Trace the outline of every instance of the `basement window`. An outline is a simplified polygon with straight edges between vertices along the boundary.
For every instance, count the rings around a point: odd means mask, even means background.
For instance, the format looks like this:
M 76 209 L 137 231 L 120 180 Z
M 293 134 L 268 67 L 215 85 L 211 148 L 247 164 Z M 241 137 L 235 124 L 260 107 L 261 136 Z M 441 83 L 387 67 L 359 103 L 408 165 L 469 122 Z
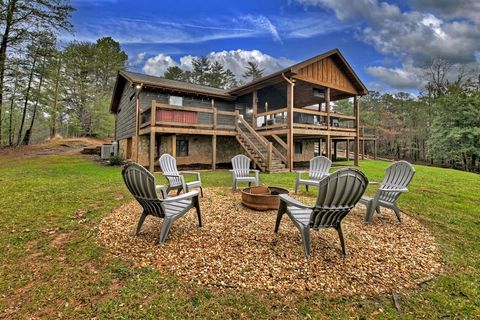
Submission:
M 179 157 L 186 157 L 188 156 L 189 142 L 188 140 L 184 139 L 180 140 L 177 140 L 176 143 L 176 156 Z
M 297 154 L 302 154 L 303 152 L 303 145 L 301 141 L 299 142 L 294 142 L 294 153 Z

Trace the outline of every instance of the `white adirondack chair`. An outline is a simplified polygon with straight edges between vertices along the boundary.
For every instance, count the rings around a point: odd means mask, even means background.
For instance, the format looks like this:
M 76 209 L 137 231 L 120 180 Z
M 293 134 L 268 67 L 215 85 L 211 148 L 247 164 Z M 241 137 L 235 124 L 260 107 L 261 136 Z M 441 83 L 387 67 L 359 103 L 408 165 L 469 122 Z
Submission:
M 302 179 L 302 175 L 306 171 L 296 171 L 297 176 L 296 178 L 295 193 L 298 193 L 298 189 L 300 185 L 305 185 L 307 192 L 308 190 L 308 186 L 318 186 L 320 180 L 329 175 L 329 171 L 331 167 L 332 163 L 329 159 L 323 156 L 318 156 L 310 159 L 309 175 L 309 179 Z
M 188 171 L 178 171 L 175 158 L 169 154 L 164 154 L 159 158 L 159 162 L 162 172 L 163 176 L 165 176 L 168 181 L 168 186 L 166 187 L 166 191 L 167 195 L 171 190 L 177 190 L 177 194 L 180 194 L 181 191 L 188 192 L 195 188 L 199 188 L 202 198 L 203 196 L 203 191 L 200 173 L 196 172 Z M 183 176 L 184 174 L 196 175 L 196 180 L 191 182 L 186 182 Z
M 239 182 L 247 183 L 248 181 L 249 187 L 253 182 L 257 187 L 259 184 L 259 170 L 250 169 L 251 159 L 244 155 L 238 155 L 232 158 L 232 165 L 233 169 L 230 171 L 232 175 L 232 191 L 236 191 Z M 254 172 L 254 176 L 250 175 Z
M 379 185 L 379 188 L 374 198 L 363 196 L 359 202 L 367 206 L 365 220 L 366 223 L 371 222 L 374 212 L 380 213 L 380 207 L 385 207 L 391 209 L 395 212 L 397 219 L 401 222 L 400 210 L 396 203 L 396 201 L 401 194 L 401 193 L 408 192 L 407 188 L 415 173 L 414 167 L 408 161 L 398 161 L 387 168 L 386 173 L 382 182 L 370 182 L 370 184 Z

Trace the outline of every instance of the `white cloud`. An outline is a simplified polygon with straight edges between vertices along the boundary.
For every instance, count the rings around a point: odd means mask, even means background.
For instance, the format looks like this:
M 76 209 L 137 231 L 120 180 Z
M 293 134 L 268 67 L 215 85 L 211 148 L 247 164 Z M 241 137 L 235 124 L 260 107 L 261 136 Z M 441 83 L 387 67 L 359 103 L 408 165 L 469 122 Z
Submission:
M 480 27 L 478 23 L 480 15 L 476 9 L 480 8 L 479 1 L 468 0 L 460 1 L 440 0 L 437 4 L 436 0 L 413 0 L 417 8 L 436 7 L 441 14 L 437 14 L 415 10 L 403 11 L 397 5 L 375 0 L 295 0 L 307 6 L 321 6 L 332 10 L 341 22 L 354 22 L 358 23 L 357 37 L 363 41 L 374 46 L 376 50 L 385 55 L 392 55 L 400 59 L 402 65 L 395 68 L 387 68 L 383 66 L 375 66 L 367 68 L 367 72 L 384 81 L 395 88 L 402 89 L 418 87 L 424 85 L 421 68 L 435 58 L 445 59 L 455 65 L 464 65 L 467 69 L 478 67 L 477 57 L 476 53 L 480 51 Z M 475 14 L 468 14 L 468 10 L 476 10 Z M 457 3 L 461 6 L 463 10 L 458 10 Z
M 137 54 L 132 58 L 130 58 L 127 64 L 130 67 L 134 67 L 143 64 L 145 61 L 147 53 L 145 52 L 141 52 Z
M 294 64 L 294 61 L 286 58 L 276 58 L 257 50 L 243 50 L 240 49 L 236 50 L 211 52 L 205 56 L 212 62 L 218 61 L 219 62 L 234 73 L 238 79 L 241 79 L 248 61 L 254 61 L 263 69 L 265 75 L 275 72 L 288 66 Z M 162 76 L 167 68 L 171 66 L 178 66 L 184 70 L 192 70 L 192 60 L 196 57 L 191 55 L 187 55 L 180 57 L 179 62 L 176 61 L 170 56 L 161 53 L 153 57 L 148 59 L 143 67 L 143 71 L 149 75 Z
M 272 35 L 273 40 L 282 43 L 282 40 L 277 29 L 272 23 L 269 19 L 262 15 L 256 16 L 251 15 L 247 15 L 240 18 L 250 23 L 255 27 L 261 30 L 264 30 Z

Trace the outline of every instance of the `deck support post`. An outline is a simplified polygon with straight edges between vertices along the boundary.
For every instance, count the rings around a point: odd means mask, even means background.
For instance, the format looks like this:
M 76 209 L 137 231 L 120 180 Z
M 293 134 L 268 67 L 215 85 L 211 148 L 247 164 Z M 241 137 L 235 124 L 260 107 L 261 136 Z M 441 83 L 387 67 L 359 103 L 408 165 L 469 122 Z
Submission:
M 287 154 L 288 168 L 290 172 L 293 171 L 294 153 L 294 145 L 293 128 L 294 130 L 293 122 L 293 118 L 294 112 L 293 114 L 294 102 L 294 83 L 289 79 L 285 77 L 288 83 L 287 86 L 287 117 L 288 123 L 287 146 L 288 144 Z
M 326 88 L 325 89 L 325 105 L 327 116 L 327 129 L 329 132 L 330 128 L 330 88 L 328 87 Z
M 217 148 L 217 137 L 218 136 L 214 135 L 212 137 L 212 170 L 216 170 L 216 166 Z
M 372 142 L 374 142 L 374 160 L 378 159 L 377 158 L 377 141 L 376 139 Z
M 337 141 L 335 140 L 333 140 L 333 161 L 337 161 Z
M 171 138 L 171 149 L 172 155 L 175 159 L 176 157 L 176 148 L 177 140 L 176 142 L 177 138 L 176 140 L 176 134 L 173 134 Z
M 346 142 L 346 161 L 349 161 L 350 159 L 350 139 L 347 139 Z
M 332 143 L 330 136 L 327 136 L 326 139 L 326 147 L 327 151 L 326 149 L 327 157 L 328 159 L 332 160 L 332 148 L 331 141 Z
M 257 111 L 257 103 L 258 101 L 257 96 L 257 92 L 256 88 L 253 92 L 252 97 L 252 106 L 253 110 L 252 115 L 252 126 L 256 131 L 257 126 L 256 117 L 258 112 Z
M 360 117 L 359 102 L 359 98 L 358 96 L 354 96 L 354 104 L 355 124 L 356 131 L 355 138 L 354 161 L 354 165 L 359 167 L 359 163 L 360 143 Z
M 150 133 L 150 138 L 149 157 L 149 171 L 153 173 L 154 172 L 155 150 L 155 132 L 153 127 L 152 126 Z

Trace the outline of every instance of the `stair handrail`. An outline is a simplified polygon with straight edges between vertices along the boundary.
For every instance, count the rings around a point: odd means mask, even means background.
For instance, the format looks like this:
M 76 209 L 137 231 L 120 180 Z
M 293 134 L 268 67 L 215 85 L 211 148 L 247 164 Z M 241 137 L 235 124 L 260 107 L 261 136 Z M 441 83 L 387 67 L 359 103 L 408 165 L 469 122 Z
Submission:
M 258 153 L 259 157 L 261 157 L 264 162 L 267 160 L 264 155 L 256 146 L 246 134 L 241 130 L 239 130 L 239 134 L 246 140 L 247 140 L 251 147 Z

